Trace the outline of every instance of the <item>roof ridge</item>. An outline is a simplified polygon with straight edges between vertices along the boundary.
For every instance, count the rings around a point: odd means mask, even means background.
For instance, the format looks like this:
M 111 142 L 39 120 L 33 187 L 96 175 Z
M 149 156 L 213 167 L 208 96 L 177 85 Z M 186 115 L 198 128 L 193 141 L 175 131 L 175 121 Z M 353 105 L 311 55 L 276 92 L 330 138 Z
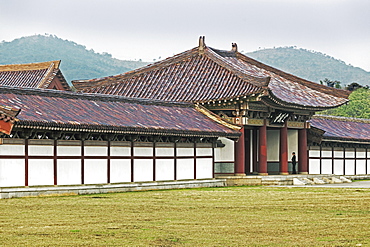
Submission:
M 179 60 L 185 59 L 195 55 L 198 54 L 198 47 L 196 47 L 191 49 L 175 55 L 154 63 L 149 64 L 143 67 L 142 67 L 120 74 L 98 78 L 91 79 L 85 80 L 72 80 L 72 83 L 75 88 L 79 91 L 83 91 L 84 88 L 80 87 L 82 85 L 88 83 L 93 83 L 98 84 L 100 80 L 101 81 L 108 79 L 108 81 L 107 81 L 100 85 L 92 86 L 90 86 L 98 89 L 107 85 L 113 85 L 119 83 L 119 79 L 120 80 L 127 77 L 132 77 L 136 75 L 141 75 L 139 74 L 144 73 L 150 70 L 154 70 L 162 67 L 161 66 L 161 65 L 166 64 L 171 64 Z M 113 78 L 117 80 L 112 82 L 111 83 L 110 79 L 114 79 Z
M 194 107 L 194 104 L 185 102 L 175 102 L 156 100 L 151 99 L 135 98 L 131 98 L 117 95 L 101 94 L 93 93 L 95 94 L 67 91 L 50 89 L 28 88 L 19 88 L 8 86 L 0 86 L 0 94 L 4 94 L 11 93 L 15 94 L 32 95 L 36 95 L 50 97 L 70 98 L 83 99 L 95 101 L 119 101 L 129 103 L 133 103 L 149 105 L 169 106 L 186 107 Z
M 56 60 L 54 61 L 40 62 L 32 63 L 20 64 L 16 64 L 0 65 L 0 72 L 11 71 L 23 71 L 34 70 L 49 69 L 52 65 L 54 69 L 59 69 L 60 60 Z
M 286 72 L 265 64 L 247 56 L 239 52 L 236 52 L 236 57 L 244 61 L 245 62 L 249 63 L 258 67 L 272 72 L 276 74 L 277 75 L 289 80 L 296 81 L 314 90 L 318 91 L 334 96 L 342 98 L 348 98 L 348 97 L 351 92 L 347 90 L 330 87 L 323 85 L 307 80 Z
M 223 60 L 221 56 L 214 51 L 214 50 L 218 50 L 210 47 L 206 47 L 206 52 L 205 54 L 207 55 L 217 63 L 221 66 L 229 70 L 240 78 L 245 81 L 246 80 L 253 85 L 258 87 L 267 87 L 269 83 L 270 79 L 270 77 L 259 77 L 242 72 L 238 70 L 235 65 L 230 62 L 226 60 Z M 231 53 L 236 53 L 232 51 L 227 51 L 219 50 L 217 51 L 233 54 Z M 246 79 L 255 79 L 255 81 L 254 80 L 252 81 Z M 259 82 L 257 85 L 254 83 Z
M 324 119 L 340 121 L 349 122 L 369 123 L 370 125 L 370 119 L 359 118 L 347 117 L 340 116 L 322 115 L 315 115 L 311 118 L 320 119 Z
M 48 69 L 41 80 L 40 81 L 38 85 L 38 88 L 42 88 L 40 87 L 46 88 L 48 84 L 49 85 L 51 82 L 50 77 L 54 74 L 53 78 L 54 78 L 56 73 L 54 75 L 55 68 L 54 63 L 51 63 Z M 46 87 L 45 86 L 44 84 L 47 84 Z M 47 83 L 48 82 L 50 83 Z

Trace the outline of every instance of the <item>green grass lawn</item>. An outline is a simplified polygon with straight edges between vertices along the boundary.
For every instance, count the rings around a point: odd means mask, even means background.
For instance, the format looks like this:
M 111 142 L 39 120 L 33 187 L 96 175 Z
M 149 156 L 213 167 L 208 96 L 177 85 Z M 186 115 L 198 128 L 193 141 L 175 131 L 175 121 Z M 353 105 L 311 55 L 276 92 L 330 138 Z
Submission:
M 370 246 L 370 189 L 298 188 L 264 187 L 228 187 L 226 188 L 214 188 L 133 192 L 80 196 L 21 198 L 0 200 L 0 246 Z

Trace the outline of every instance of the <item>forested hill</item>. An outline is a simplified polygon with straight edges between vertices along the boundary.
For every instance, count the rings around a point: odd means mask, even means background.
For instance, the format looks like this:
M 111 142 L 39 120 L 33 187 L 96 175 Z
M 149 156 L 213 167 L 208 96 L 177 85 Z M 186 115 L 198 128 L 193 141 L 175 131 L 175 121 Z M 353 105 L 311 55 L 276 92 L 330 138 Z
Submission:
M 72 80 L 97 78 L 119 74 L 147 65 L 149 63 L 138 61 L 126 61 L 113 58 L 111 54 L 105 53 L 97 53 L 92 50 L 87 50 L 85 46 L 76 43 L 72 41 L 64 40 L 55 36 L 34 35 L 34 36 L 23 37 L 9 42 L 4 41 L 0 43 L 0 64 L 15 64 L 41 62 L 56 60 L 62 60 L 61 69 L 68 82 Z M 267 49 L 260 50 L 246 54 L 248 56 L 274 67 L 295 75 L 318 83 L 326 78 L 332 81 L 340 81 L 343 86 L 356 82 L 362 85 L 370 85 L 370 73 L 360 68 L 354 67 L 324 54 L 303 49 L 299 49 L 292 47 L 285 47 L 281 48 Z
M 62 60 L 60 67 L 64 76 L 68 82 L 78 79 L 89 79 L 113 75 L 119 74 L 144 66 L 149 63 L 138 61 L 126 61 L 113 58 L 111 54 L 105 53 L 97 53 L 92 50 L 87 50 L 85 46 L 77 44 L 74 42 L 62 39 L 52 35 L 48 36 L 40 35 L 36 35 L 32 36 L 24 37 L 8 42 L 0 42 L 0 64 L 17 64 L 39 62 L 58 60 Z
M 307 50 L 302 48 L 298 49 L 294 47 L 279 47 L 281 48 L 265 49 L 245 54 L 248 56 L 266 64 L 284 71 L 311 81 L 318 82 L 326 78 L 332 81 L 340 81 L 342 86 L 348 85 L 355 81 L 363 86 L 370 85 L 370 73 L 360 68 L 349 65 L 342 61 L 321 53 Z

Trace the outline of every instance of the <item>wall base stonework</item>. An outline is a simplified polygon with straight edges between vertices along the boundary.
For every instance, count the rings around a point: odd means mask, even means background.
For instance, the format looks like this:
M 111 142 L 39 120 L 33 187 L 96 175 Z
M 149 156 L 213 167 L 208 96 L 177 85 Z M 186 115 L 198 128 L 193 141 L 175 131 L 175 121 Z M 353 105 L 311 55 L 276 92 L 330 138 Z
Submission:
M 91 194 L 112 193 L 121 192 L 138 191 L 151 190 L 174 189 L 196 188 L 207 187 L 222 187 L 226 186 L 226 179 L 200 179 L 198 180 L 165 181 L 155 182 L 142 182 L 111 184 L 74 185 L 70 186 L 40 186 L 18 187 L 6 187 L 0 188 L 0 199 L 23 197 L 50 196 L 77 195 Z

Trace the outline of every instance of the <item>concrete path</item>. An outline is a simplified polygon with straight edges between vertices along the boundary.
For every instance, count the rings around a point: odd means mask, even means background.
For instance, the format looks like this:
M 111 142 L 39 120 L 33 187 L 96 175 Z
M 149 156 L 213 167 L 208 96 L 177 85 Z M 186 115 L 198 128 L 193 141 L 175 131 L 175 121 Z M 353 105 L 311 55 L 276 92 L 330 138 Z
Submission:
M 333 184 L 307 185 L 290 185 L 278 186 L 281 187 L 318 187 L 337 188 L 369 188 L 370 190 L 370 181 L 355 181 L 351 183 L 343 183 Z

